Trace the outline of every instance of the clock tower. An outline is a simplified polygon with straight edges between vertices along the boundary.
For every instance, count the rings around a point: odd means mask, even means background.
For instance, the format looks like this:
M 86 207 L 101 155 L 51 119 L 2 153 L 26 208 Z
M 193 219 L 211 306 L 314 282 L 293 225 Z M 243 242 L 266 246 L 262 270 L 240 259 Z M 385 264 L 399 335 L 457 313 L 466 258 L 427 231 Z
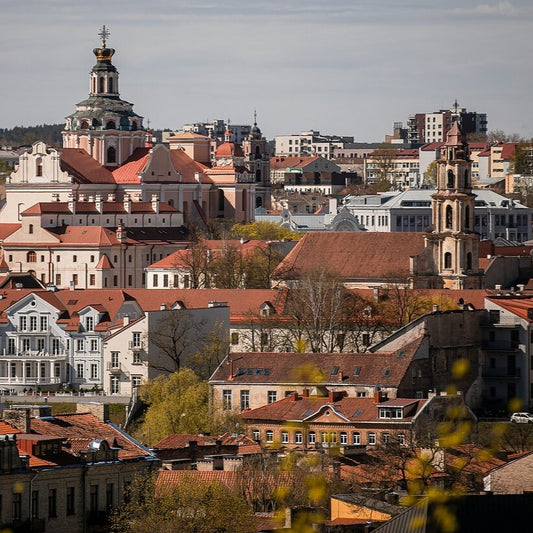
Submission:
M 474 232 L 474 216 L 475 196 L 472 192 L 471 183 L 471 163 L 468 144 L 458 122 L 455 120 L 447 135 L 447 139 L 442 147 L 437 172 L 437 191 L 432 196 L 432 220 L 433 230 L 425 234 L 426 247 L 431 249 L 436 272 L 445 288 L 456 289 L 482 288 L 482 276 L 479 270 L 479 235 Z

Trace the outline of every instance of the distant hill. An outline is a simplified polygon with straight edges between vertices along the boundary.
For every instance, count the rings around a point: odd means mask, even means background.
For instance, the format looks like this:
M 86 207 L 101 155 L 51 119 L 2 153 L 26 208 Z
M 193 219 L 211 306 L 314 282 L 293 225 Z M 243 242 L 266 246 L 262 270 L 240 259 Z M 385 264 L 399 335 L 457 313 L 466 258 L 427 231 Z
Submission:
M 42 141 L 51 146 L 56 147 L 61 147 L 62 143 L 62 139 L 61 132 L 64 128 L 64 124 L 42 124 L 44 125 L 31 126 L 27 127 L 17 126 L 11 129 L 6 129 L 0 128 L 0 146 L 6 146 L 17 147 L 30 145 L 36 141 Z
M 51 147 L 60 148 L 62 145 L 62 138 L 61 133 L 64 128 L 64 123 L 60 124 L 46 124 L 26 127 L 18 126 L 11 129 L 7 129 L 0 128 L 0 147 L 5 146 L 16 148 L 23 146 L 29 146 L 37 141 L 42 141 Z M 152 132 L 159 142 L 161 139 L 161 130 L 153 130 Z

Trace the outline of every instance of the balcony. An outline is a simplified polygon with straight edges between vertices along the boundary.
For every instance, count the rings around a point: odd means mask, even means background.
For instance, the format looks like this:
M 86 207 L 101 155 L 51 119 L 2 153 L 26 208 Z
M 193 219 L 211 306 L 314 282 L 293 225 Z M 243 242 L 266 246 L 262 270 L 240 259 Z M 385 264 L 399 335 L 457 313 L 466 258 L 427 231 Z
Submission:
M 50 376 L 34 377 L 36 376 L 25 376 L 27 377 L 18 376 L 12 377 L 0 376 L 0 385 L 4 386 L 11 385 L 29 385 L 33 386 L 50 385 L 59 385 L 62 381 L 60 377 Z
M 63 350 L 57 353 L 51 353 L 47 351 L 41 350 L 29 350 L 17 351 L 17 353 L 6 353 L 5 348 L 0 354 L 0 360 L 11 361 L 20 361 L 21 359 L 28 360 L 40 360 L 45 359 L 49 360 L 58 361 L 66 359 L 67 355 Z
M 144 350 L 144 348 L 143 343 L 133 342 L 135 341 L 129 341 L 128 346 L 129 350 L 136 352 L 138 352 Z
M 109 372 L 114 375 L 117 375 L 122 373 L 121 363 L 116 363 L 108 362 L 106 367 L 108 372 Z

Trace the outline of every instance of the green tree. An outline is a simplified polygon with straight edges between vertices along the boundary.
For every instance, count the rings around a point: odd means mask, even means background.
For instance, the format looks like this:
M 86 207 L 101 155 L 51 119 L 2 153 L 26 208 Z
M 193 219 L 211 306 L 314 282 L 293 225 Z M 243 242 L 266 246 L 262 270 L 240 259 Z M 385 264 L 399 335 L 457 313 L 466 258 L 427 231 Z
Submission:
M 533 142 L 527 143 L 521 142 L 516 145 L 515 151 L 512 157 L 511 162 L 512 169 L 515 174 L 520 174 L 524 176 L 533 176 Z
M 133 482 L 128 495 L 128 502 L 119 507 L 113 516 L 111 531 L 115 533 L 167 533 L 172 531 L 183 533 L 249 533 L 254 531 L 253 514 L 243 498 L 234 490 L 220 483 L 199 483 L 186 475 L 177 481 L 168 482 L 164 484 L 158 481 L 156 474 L 149 477 L 138 477 Z
M 268 240 L 272 241 L 291 240 L 298 240 L 301 236 L 299 233 L 295 232 L 271 222 L 261 221 L 244 224 L 236 224 L 231 229 L 231 235 L 235 238 L 240 238 L 258 240 Z
M 437 188 L 437 177 L 438 165 L 437 161 L 432 161 L 428 166 L 424 174 L 424 179 L 423 183 L 430 188 Z
M 140 399 L 148 406 L 144 417 L 144 421 L 139 428 L 138 438 L 144 442 L 152 445 L 169 435 L 179 433 L 189 433 L 194 434 L 210 431 L 209 390 L 207 382 L 200 380 L 191 369 L 185 368 L 177 372 L 167 375 L 162 375 L 142 385 L 139 392 Z

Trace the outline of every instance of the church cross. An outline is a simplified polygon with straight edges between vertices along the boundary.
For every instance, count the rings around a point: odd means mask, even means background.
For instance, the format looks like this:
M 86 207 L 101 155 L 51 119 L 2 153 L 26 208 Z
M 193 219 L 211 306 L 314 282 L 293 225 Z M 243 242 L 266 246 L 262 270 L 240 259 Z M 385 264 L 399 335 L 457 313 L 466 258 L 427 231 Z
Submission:
M 104 24 L 101 30 L 100 30 L 98 34 L 99 36 L 102 40 L 102 47 L 105 48 L 106 46 L 106 39 L 110 36 L 110 32 L 107 29 L 105 25 Z

